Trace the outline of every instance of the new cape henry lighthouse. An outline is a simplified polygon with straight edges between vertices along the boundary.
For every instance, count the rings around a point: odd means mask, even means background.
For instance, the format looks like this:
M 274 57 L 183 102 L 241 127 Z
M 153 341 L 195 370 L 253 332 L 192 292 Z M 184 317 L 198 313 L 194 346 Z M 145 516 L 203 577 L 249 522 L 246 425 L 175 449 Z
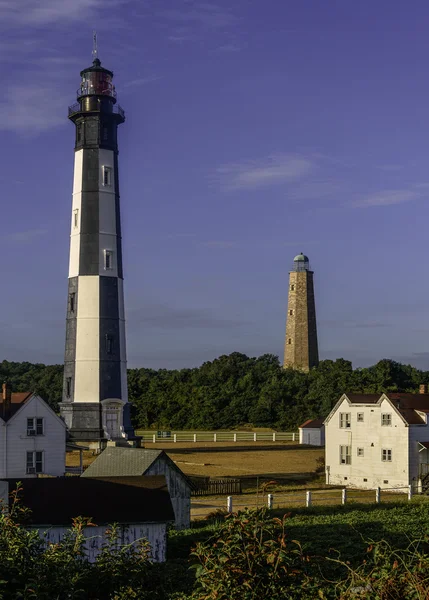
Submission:
M 75 125 L 74 177 L 71 222 L 66 338 L 63 391 L 60 407 L 61 414 L 68 428 L 71 440 L 86 443 L 93 447 L 103 448 L 108 441 L 124 442 L 134 437 L 130 421 L 127 388 L 126 349 L 118 164 L 117 129 L 125 120 L 124 110 L 116 103 L 116 92 L 112 81 L 113 73 L 103 67 L 95 52 L 94 64 L 81 72 L 81 83 L 77 93 L 77 103 L 69 108 L 69 118 Z

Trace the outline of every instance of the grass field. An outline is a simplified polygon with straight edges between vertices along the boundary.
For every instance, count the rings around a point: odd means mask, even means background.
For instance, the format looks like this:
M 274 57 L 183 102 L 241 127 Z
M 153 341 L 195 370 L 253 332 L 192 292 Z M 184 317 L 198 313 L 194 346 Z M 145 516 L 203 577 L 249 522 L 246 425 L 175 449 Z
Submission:
M 387 503 L 383 505 L 372 505 L 326 506 L 303 509 L 277 510 L 272 511 L 273 516 L 281 517 L 287 512 L 286 530 L 288 540 L 298 540 L 304 553 L 311 557 L 311 565 L 326 582 L 326 587 L 346 575 L 346 568 L 335 561 L 339 559 L 350 564 L 353 569 L 368 558 L 367 549 L 372 542 L 386 540 L 395 548 L 405 548 L 411 540 L 423 538 L 427 532 L 429 520 L 429 504 L 425 498 L 418 498 L 406 503 Z M 195 521 L 191 529 L 184 531 L 170 531 L 168 545 L 169 564 L 177 570 L 177 581 L 183 582 L 182 599 L 192 589 L 193 579 L 189 566 L 189 555 L 196 542 L 203 542 L 216 535 L 220 523 L 210 521 Z M 428 550 L 426 542 L 422 542 L 422 550 Z M 334 561 L 325 561 L 326 556 Z

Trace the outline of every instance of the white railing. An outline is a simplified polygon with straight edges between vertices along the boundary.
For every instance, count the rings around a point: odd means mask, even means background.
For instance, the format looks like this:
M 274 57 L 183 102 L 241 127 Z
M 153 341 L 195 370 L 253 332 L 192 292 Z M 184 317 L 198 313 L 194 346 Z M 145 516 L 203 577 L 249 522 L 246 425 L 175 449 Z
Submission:
M 295 504 L 307 507 L 354 503 L 379 503 L 383 500 L 399 500 L 398 496 L 405 500 L 405 496 L 409 502 L 418 491 L 417 486 L 411 485 L 405 487 L 395 488 L 378 488 L 371 490 L 345 489 L 327 490 L 303 490 L 295 493 L 279 494 L 270 493 L 266 495 L 254 496 L 244 502 L 243 496 L 228 496 L 226 500 L 226 509 L 228 513 L 245 508 L 256 509 L 265 506 L 270 509 L 277 508 L 285 508 Z M 192 508 L 193 516 L 199 516 L 197 511 L 211 512 L 217 509 L 225 509 L 225 504 L 214 503 L 200 500 L 196 502 L 192 500 Z
M 280 442 L 287 441 L 298 442 L 299 436 L 297 432 L 257 432 L 235 431 L 156 431 L 138 431 L 137 434 L 142 438 L 142 442 L 151 443 L 203 442 Z

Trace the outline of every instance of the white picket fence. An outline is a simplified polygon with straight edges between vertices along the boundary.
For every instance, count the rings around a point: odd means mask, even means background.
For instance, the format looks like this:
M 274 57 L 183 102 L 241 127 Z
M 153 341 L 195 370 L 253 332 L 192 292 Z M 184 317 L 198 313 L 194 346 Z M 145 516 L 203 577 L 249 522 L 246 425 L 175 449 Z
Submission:
M 142 442 L 151 443 L 163 443 L 170 442 L 174 443 L 181 442 L 279 442 L 287 441 L 298 442 L 299 436 L 297 432 L 257 432 L 235 431 L 161 431 L 155 432 L 153 431 L 138 431 L 137 435 L 141 436 Z

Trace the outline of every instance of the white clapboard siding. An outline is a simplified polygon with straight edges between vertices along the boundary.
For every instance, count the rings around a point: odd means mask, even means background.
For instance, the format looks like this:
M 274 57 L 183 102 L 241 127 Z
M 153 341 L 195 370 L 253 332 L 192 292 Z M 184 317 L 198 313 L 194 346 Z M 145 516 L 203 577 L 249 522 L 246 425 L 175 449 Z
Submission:
M 330 484 L 370 489 L 379 488 L 399 488 L 403 490 L 410 484 L 417 484 L 419 473 L 419 463 L 424 457 L 419 451 L 418 441 L 429 441 L 429 429 L 427 425 L 410 425 L 403 420 L 389 400 L 385 396 L 380 404 L 351 404 L 344 398 L 325 421 L 325 449 L 326 481 Z M 340 445 L 350 446 L 351 464 L 340 464 Z M 349 413 L 351 426 L 347 428 L 340 428 L 340 413 Z M 392 461 L 382 461 L 382 449 L 392 450 Z M 382 414 L 391 414 L 391 426 L 382 425 Z M 357 413 L 363 413 L 363 421 L 357 421 Z
M 44 458 L 44 473 L 53 476 L 62 476 L 65 472 L 65 458 L 66 428 L 63 422 L 49 407 L 42 399 L 34 395 L 25 402 L 17 413 L 10 418 L 1 428 L 2 438 L 0 442 L 0 450 L 2 457 L 0 464 L 0 478 L 15 478 L 32 477 L 26 473 L 26 451 L 42 451 Z M 27 436 L 27 419 L 31 417 L 44 419 L 44 435 Z
M 155 562 L 165 562 L 166 558 L 166 545 L 167 541 L 166 527 L 166 523 L 139 523 L 141 524 L 120 525 L 118 526 L 120 546 L 131 544 L 145 537 L 149 542 L 151 547 L 151 559 Z M 88 560 L 93 563 L 100 551 L 101 547 L 106 540 L 106 532 L 107 524 L 84 528 L 83 533 L 87 541 L 85 546 Z M 40 536 L 45 540 L 46 544 L 50 543 L 55 544 L 61 541 L 69 528 L 62 526 L 54 526 L 47 529 L 44 527 L 37 527 Z
M 169 460 L 164 457 L 159 457 L 150 467 L 145 473 L 145 475 L 165 475 L 168 488 L 175 516 L 175 524 L 178 529 L 190 528 L 190 510 L 191 506 L 190 491 L 190 487 L 185 478 L 177 471 L 172 466 Z

